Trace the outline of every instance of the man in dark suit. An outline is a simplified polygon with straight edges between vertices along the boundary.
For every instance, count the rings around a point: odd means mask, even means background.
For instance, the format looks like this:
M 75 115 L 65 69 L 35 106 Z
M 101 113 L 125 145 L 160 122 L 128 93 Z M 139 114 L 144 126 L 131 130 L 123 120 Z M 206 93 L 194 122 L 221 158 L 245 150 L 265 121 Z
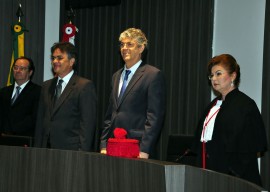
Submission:
M 123 128 L 127 131 L 127 138 L 138 139 L 140 142 L 140 151 L 139 158 L 151 158 L 155 144 L 162 128 L 165 111 L 165 82 L 164 77 L 160 70 L 143 62 L 141 56 L 147 45 L 147 40 L 144 34 L 140 29 L 130 28 L 123 32 L 119 38 L 121 56 L 125 62 L 125 66 L 114 74 L 112 78 L 112 89 L 109 106 L 105 117 L 104 126 L 102 131 L 100 149 L 101 147 L 101 153 L 106 154 L 106 150 L 107 140 L 111 137 L 113 137 L 113 130 L 118 127 Z
M 31 80 L 35 70 L 34 62 L 30 58 L 24 57 L 20 57 L 14 61 L 12 68 L 15 82 L 13 85 L 5 87 L 0 90 L 0 112 L 1 110 L 0 119 L 1 117 L 0 125 L 0 129 L 1 135 L 9 135 L 30 136 L 34 136 L 36 117 L 37 110 L 41 87 L 38 85 L 33 83 Z
M 68 42 L 60 42 L 53 45 L 51 49 L 51 60 L 54 73 L 56 77 L 43 83 L 39 105 L 38 115 L 36 128 L 35 141 L 35 146 L 38 147 L 73 150 L 93 151 L 96 119 L 96 94 L 93 82 L 89 80 L 76 75 L 73 69 L 76 61 L 76 53 L 75 46 Z

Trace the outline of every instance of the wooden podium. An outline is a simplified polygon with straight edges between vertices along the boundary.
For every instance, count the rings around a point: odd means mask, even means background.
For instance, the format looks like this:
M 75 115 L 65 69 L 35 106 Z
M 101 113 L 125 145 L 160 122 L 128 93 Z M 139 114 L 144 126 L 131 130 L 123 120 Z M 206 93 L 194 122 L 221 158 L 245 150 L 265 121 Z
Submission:
M 247 181 L 226 175 L 211 171 L 203 170 L 195 167 L 176 164 L 162 161 L 152 160 L 131 159 L 111 157 L 97 153 L 48 149 L 16 147 L 12 146 L 0 146 L 0 191 L 3 192 L 201 192 L 260 192 L 265 190 L 258 186 Z

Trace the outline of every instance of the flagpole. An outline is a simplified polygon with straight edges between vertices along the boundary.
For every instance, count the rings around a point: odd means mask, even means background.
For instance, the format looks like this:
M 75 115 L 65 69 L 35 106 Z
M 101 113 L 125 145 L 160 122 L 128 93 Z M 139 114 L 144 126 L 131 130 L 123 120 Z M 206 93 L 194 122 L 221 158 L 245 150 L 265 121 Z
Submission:
M 24 24 L 21 21 L 21 20 L 24 15 L 23 13 L 21 4 L 19 4 L 16 14 L 18 21 L 14 24 L 13 24 L 11 29 L 12 35 L 12 52 L 11 61 L 10 65 L 8 78 L 7 82 L 7 86 L 14 84 L 13 73 L 12 67 L 13 67 L 14 60 L 22 56 L 24 56 L 24 32 L 27 31 L 25 28 Z

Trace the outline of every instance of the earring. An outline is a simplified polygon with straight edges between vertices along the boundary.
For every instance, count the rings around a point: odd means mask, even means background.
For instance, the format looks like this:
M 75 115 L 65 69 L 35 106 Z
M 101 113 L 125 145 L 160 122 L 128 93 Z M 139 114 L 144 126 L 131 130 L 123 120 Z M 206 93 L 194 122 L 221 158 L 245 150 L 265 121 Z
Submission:
M 231 87 L 235 86 L 234 85 L 234 81 L 231 81 Z

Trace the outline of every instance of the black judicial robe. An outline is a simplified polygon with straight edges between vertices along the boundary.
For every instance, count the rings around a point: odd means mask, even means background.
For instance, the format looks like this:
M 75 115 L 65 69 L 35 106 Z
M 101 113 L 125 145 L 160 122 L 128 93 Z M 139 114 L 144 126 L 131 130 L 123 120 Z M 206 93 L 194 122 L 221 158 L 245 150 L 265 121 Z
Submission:
M 259 152 L 263 152 L 267 150 L 267 142 L 265 128 L 261 115 L 255 102 L 249 97 L 236 88 L 225 96 L 226 97 L 222 104 L 219 112 L 216 117 L 212 139 L 206 143 L 206 151 L 207 155 L 206 160 L 206 169 L 208 169 L 227 174 L 233 175 L 252 182 L 261 185 L 261 179 L 258 171 L 257 154 Z M 201 167 L 202 155 L 201 156 L 202 148 L 202 144 L 200 141 L 204 121 L 208 113 L 212 107 L 221 96 L 219 96 L 212 101 L 208 106 L 199 122 L 195 137 L 195 141 L 192 149 L 198 156 L 198 166 Z

